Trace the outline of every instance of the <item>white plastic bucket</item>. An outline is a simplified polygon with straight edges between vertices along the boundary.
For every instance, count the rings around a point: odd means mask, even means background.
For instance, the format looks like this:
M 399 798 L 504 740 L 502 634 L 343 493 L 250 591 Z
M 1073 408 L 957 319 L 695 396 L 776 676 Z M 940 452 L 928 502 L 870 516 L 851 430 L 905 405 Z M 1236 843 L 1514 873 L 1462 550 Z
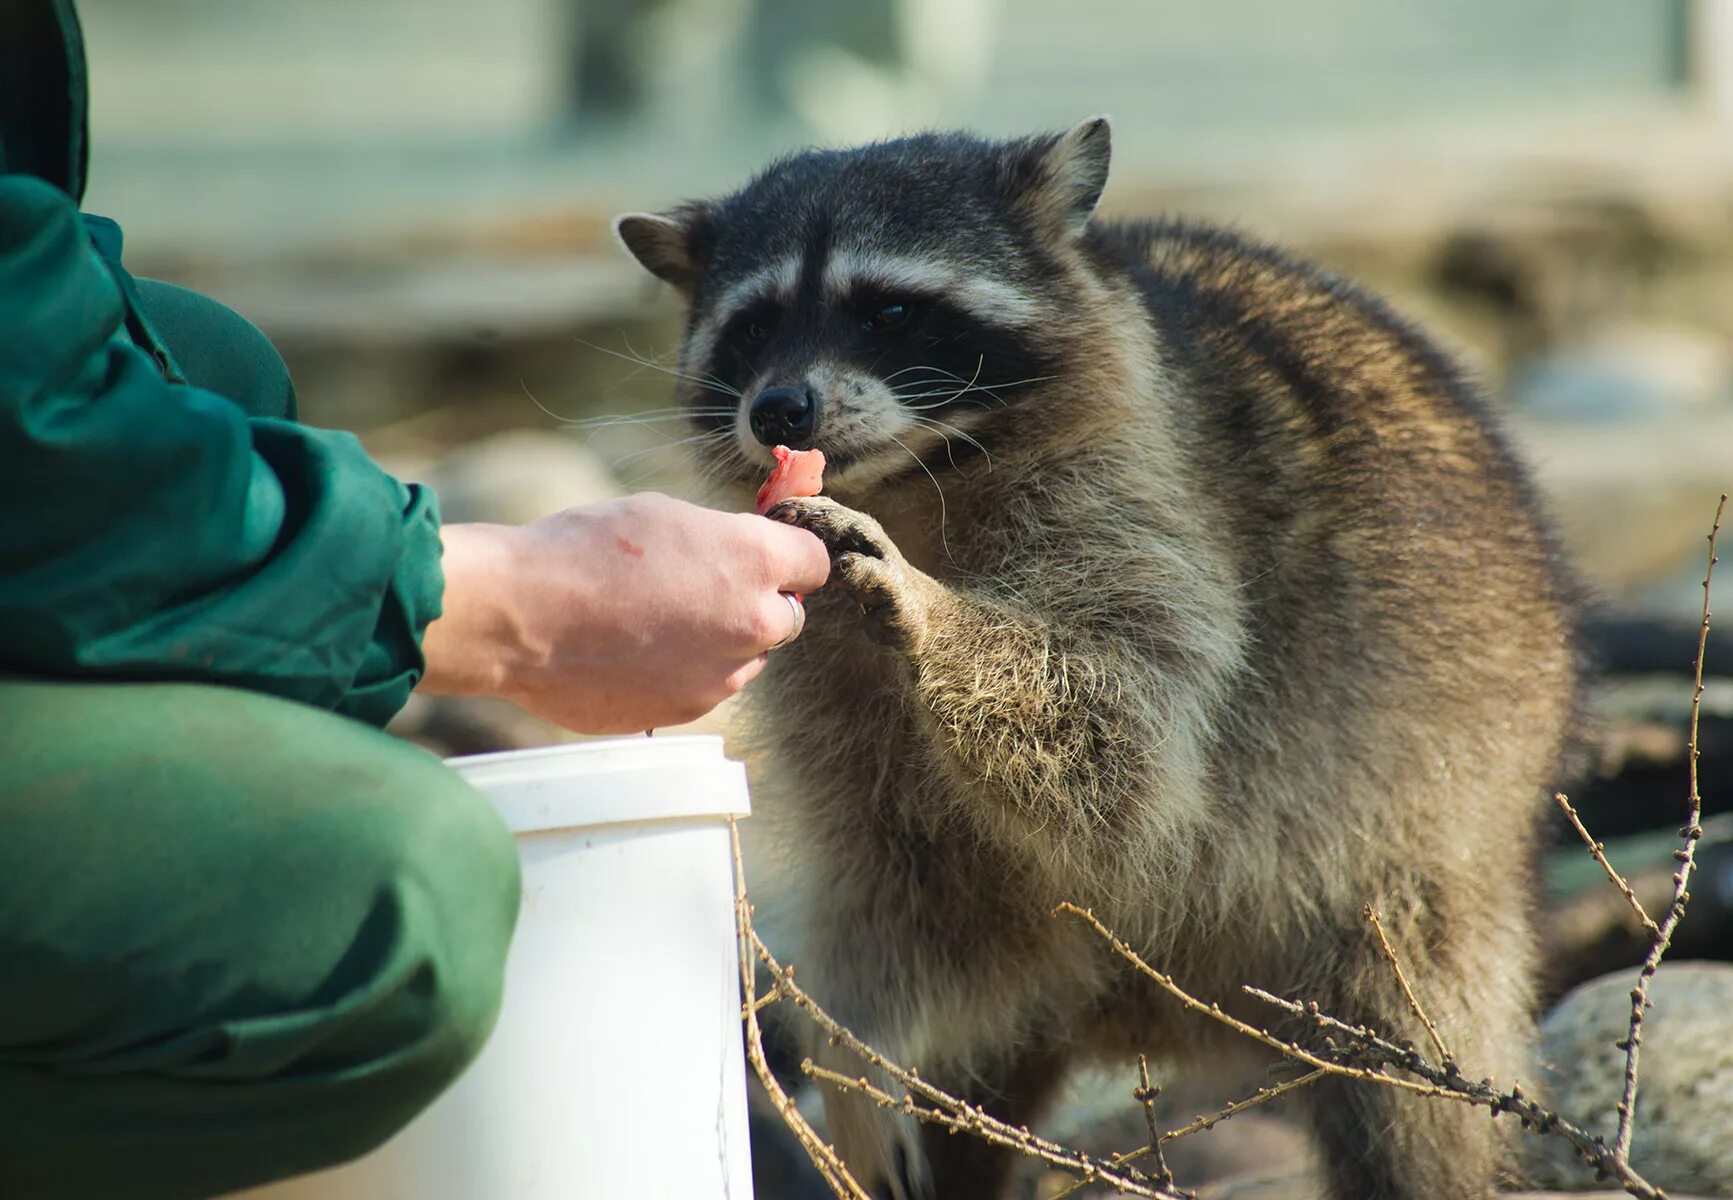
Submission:
M 453 759 L 448 763 L 489 797 L 517 836 L 523 867 L 523 905 L 510 955 L 500 1022 L 480 1057 L 452 1089 L 385 1146 L 349 1165 L 238 1194 L 260 1200 L 752 1200 L 730 845 L 726 817 L 749 812 L 744 769 L 724 757 L 717 737 L 635 738 Z

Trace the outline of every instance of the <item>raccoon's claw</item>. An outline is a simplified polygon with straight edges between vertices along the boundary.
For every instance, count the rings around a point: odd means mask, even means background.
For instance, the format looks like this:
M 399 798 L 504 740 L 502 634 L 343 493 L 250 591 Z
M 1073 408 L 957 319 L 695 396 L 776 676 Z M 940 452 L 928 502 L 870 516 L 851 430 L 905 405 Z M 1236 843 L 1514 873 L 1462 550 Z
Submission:
M 904 640 L 902 622 L 903 613 L 898 603 L 894 568 L 882 559 L 854 551 L 834 556 L 830 585 L 848 593 L 860 607 L 866 632 L 871 639 L 884 645 L 900 645 Z
M 767 517 L 808 530 L 823 541 L 830 552 L 834 564 L 839 555 L 854 553 L 882 559 L 895 553 L 884 530 L 874 519 L 826 497 L 817 496 L 783 500 L 766 511 Z
M 910 569 L 876 520 L 822 496 L 786 500 L 768 510 L 766 516 L 810 531 L 824 542 L 831 555 L 832 573 L 827 587 L 847 594 L 860 606 L 869 638 L 892 646 L 908 644 L 912 614 Z

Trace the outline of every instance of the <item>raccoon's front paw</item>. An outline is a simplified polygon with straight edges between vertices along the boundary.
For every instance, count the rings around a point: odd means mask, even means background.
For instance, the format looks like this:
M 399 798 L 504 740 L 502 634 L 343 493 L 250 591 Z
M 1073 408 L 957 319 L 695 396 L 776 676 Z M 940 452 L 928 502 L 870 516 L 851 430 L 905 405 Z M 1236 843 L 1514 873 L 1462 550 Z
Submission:
M 827 587 L 844 591 L 859 604 L 869 637 L 888 645 L 909 647 L 923 627 L 925 607 L 921 600 L 921 575 L 910 566 L 876 520 L 824 496 L 789 499 L 770 508 L 765 516 L 808 530 L 827 545 L 833 569 Z

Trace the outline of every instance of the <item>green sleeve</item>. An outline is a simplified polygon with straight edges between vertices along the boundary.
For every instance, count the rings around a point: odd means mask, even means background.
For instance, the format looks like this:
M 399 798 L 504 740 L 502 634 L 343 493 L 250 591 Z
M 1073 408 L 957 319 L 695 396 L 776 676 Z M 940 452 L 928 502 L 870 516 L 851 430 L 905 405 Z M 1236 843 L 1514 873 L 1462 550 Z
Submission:
M 127 335 L 125 306 L 115 279 L 90 247 L 74 204 L 59 190 L 32 177 L 0 175 L 0 453 L 0 670 L 68 677 L 202 680 L 276 694 L 381 724 L 402 705 L 423 669 L 419 637 L 438 612 L 441 589 L 437 511 L 431 492 L 393 480 L 370 461 L 353 436 L 271 419 L 254 419 L 221 395 L 168 380 Z

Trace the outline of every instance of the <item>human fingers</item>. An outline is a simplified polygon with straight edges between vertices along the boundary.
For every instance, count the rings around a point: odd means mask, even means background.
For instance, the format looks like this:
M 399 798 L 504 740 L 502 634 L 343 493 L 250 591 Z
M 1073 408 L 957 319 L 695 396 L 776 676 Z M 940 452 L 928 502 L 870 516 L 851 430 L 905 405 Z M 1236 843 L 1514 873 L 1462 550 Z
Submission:
M 741 666 L 728 676 L 725 684 L 730 694 L 737 692 L 763 671 L 768 661 L 768 654 L 760 654 Z
M 830 556 L 824 544 L 815 536 L 804 529 L 774 521 L 752 517 L 756 532 L 767 554 L 770 580 L 778 591 L 804 594 L 819 590 L 828 578 L 830 570 Z
M 756 626 L 761 632 L 761 648 L 767 651 L 776 650 L 796 640 L 803 631 L 806 623 L 806 611 L 801 599 L 792 593 L 780 592 L 762 600 Z

